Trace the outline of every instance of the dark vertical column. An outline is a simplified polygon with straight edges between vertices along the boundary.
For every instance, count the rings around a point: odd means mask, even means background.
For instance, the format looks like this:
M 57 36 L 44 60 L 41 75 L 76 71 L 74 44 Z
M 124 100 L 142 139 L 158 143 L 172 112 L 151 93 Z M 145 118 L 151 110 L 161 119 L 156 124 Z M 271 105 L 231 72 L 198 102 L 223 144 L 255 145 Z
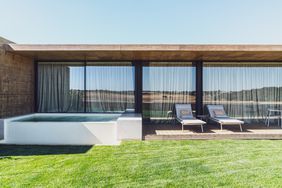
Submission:
M 38 112 L 38 61 L 36 60 L 34 60 L 34 112 Z
M 87 98 L 86 93 L 86 77 L 87 79 L 86 71 L 87 61 L 84 61 L 84 105 L 83 103 L 84 107 L 84 113 L 86 113 L 86 102 Z
M 201 61 L 195 61 L 194 64 L 196 68 L 196 114 L 198 115 L 202 115 L 203 113 L 203 62 Z
M 135 68 L 135 112 L 138 113 L 142 113 L 142 92 L 143 88 L 142 75 L 142 62 L 140 61 L 136 61 L 132 63 Z

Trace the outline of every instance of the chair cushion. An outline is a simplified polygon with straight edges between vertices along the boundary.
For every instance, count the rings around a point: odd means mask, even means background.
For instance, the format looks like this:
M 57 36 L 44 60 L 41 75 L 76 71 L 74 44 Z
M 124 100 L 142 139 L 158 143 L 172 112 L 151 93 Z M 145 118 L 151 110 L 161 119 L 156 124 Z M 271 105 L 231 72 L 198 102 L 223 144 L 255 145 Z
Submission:
M 182 119 L 186 119 L 193 118 L 193 115 L 191 110 L 189 109 L 181 109 L 179 110 L 180 114 L 180 118 Z
M 203 121 L 198 119 L 191 119 L 189 120 L 182 120 L 181 123 L 185 125 L 201 125 L 207 123 Z
M 228 117 L 223 109 L 214 109 L 213 112 L 214 117 Z
M 229 125 L 236 124 L 244 124 L 244 122 L 240 120 L 229 118 L 221 118 L 216 120 L 219 121 L 217 122 L 224 124 L 231 124 Z

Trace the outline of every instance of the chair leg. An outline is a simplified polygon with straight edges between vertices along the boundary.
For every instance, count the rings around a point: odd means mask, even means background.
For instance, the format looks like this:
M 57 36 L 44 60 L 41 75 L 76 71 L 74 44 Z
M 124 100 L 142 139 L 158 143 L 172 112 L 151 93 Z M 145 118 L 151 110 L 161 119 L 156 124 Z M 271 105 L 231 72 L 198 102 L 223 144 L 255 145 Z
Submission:
M 203 133 L 204 132 L 203 127 L 203 125 L 201 125 L 201 129 Z
M 184 130 L 184 125 L 182 123 L 182 133 Z
M 220 122 L 221 132 L 223 129 L 222 122 L 221 124 Z
M 241 133 L 243 130 L 242 131 L 242 126 L 243 125 L 239 124 Z
M 269 111 L 268 111 L 266 116 L 265 123 L 266 126 L 269 126 Z
M 282 128 L 282 117 L 281 115 L 278 121 L 280 121 L 280 128 Z
M 267 127 L 269 127 L 270 121 L 270 113 L 268 113 L 267 120 Z
M 282 115 L 280 111 L 280 115 L 278 119 L 278 128 L 280 124 L 280 128 L 282 128 L 282 121 L 281 117 L 282 119 Z

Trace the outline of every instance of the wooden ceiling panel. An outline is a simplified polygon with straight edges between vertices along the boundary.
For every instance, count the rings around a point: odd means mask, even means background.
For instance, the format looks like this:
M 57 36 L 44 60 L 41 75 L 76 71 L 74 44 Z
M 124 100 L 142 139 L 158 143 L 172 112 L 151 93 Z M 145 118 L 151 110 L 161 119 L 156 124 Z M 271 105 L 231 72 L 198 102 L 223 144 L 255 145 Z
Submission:
M 33 45 L 11 44 L 4 45 L 6 52 L 31 57 L 38 60 L 90 60 L 113 61 L 117 61 L 121 60 L 128 61 L 140 60 L 147 61 L 194 61 L 198 60 L 209 61 L 282 61 L 282 45 Z

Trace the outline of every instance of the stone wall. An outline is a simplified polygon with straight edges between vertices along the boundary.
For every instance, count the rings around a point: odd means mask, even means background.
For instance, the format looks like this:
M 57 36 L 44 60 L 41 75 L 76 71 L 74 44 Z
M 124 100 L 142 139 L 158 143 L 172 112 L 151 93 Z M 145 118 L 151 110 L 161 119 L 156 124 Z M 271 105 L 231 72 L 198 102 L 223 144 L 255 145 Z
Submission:
M 34 111 L 34 64 L 32 59 L 25 57 L 8 53 L 5 53 L 3 46 L 0 43 L 0 118 L 10 117 L 24 114 L 33 113 Z

